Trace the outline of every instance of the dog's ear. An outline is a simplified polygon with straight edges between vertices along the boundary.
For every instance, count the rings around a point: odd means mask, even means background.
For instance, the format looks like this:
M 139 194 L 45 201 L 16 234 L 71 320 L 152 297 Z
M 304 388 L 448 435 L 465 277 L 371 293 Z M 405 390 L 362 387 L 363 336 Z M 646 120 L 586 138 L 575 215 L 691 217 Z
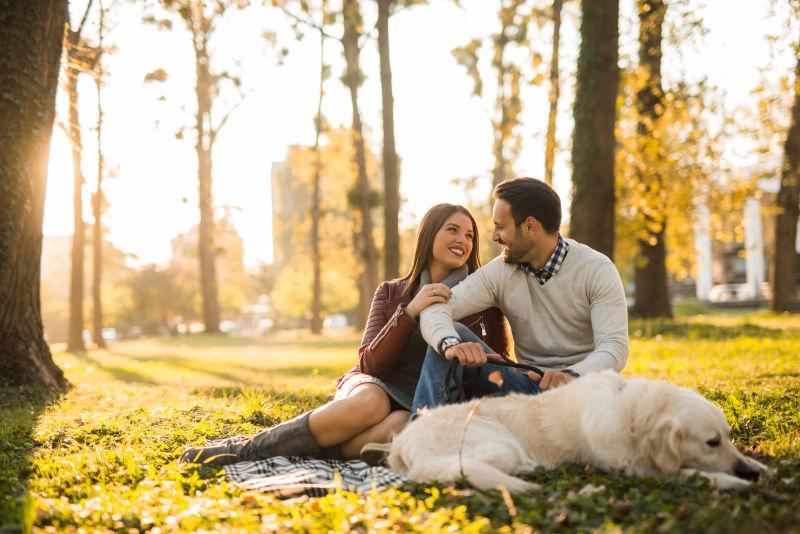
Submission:
M 681 446 L 684 439 L 684 432 L 680 425 L 679 421 L 673 418 L 665 418 L 653 427 L 644 439 L 644 447 L 651 456 L 652 461 L 661 473 L 674 473 L 680 470 L 682 460 Z

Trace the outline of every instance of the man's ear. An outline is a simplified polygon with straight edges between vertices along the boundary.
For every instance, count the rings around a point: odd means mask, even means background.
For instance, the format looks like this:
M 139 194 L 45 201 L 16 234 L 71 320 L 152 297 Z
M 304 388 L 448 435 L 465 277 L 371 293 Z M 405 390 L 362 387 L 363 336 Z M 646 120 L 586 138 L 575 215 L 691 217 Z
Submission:
M 531 216 L 528 216 L 521 225 L 527 235 L 532 234 L 536 230 L 541 228 L 541 224 L 538 220 Z

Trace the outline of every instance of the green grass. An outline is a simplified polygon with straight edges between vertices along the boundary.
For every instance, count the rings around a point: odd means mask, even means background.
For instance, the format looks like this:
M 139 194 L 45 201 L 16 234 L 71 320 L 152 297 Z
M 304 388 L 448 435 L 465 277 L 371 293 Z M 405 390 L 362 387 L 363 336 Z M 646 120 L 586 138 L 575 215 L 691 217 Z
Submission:
M 150 339 L 117 343 L 110 349 L 73 357 L 56 347 L 56 359 L 75 387 L 55 400 L 35 390 L 0 390 L 0 531 L 39 530 L 113 530 L 210 531 L 241 530 L 336 532 L 408 530 L 430 532 L 538 531 L 779 532 L 800 531 L 800 317 L 753 313 L 730 312 L 659 322 L 631 323 L 632 355 L 625 374 L 659 378 L 696 388 L 723 408 L 730 419 L 737 444 L 772 467 L 771 475 L 743 493 L 719 493 L 698 478 L 682 484 L 673 479 L 633 479 L 576 465 L 525 475 L 543 488 L 513 498 L 498 491 L 478 492 L 464 487 L 408 486 L 363 496 L 343 491 L 322 498 L 282 501 L 265 494 L 246 492 L 228 484 L 217 470 L 178 467 L 176 459 L 185 445 L 219 437 L 253 432 L 325 402 L 333 391 L 336 377 L 354 363 L 358 338 L 353 335 L 327 339 L 295 334 L 260 342 L 212 337 Z

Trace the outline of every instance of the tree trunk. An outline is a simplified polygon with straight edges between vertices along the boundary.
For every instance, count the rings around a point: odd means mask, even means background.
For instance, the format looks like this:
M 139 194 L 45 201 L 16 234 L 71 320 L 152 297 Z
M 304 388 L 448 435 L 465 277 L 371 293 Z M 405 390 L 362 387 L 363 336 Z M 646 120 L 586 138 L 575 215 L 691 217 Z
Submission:
M 102 247 L 103 233 L 102 218 L 104 197 L 102 187 L 104 164 L 104 157 L 102 149 L 102 137 L 103 111 L 101 97 L 101 83 L 100 72 L 95 72 L 95 79 L 97 102 L 97 113 L 98 113 L 96 130 L 97 142 L 97 180 L 96 189 L 93 200 L 94 223 L 93 240 L 93 324 L 94 340 L 97 348 L 105 349 L 107 346 L 102 334 L 103 324 L 102 293 L 102 258 L 103 254 Z M 100 39 L 102 40 L 103 11 L 101 6 Z M 102 41 L 98 45 L 98 53 L 101 53 Z M 100 68 L 98 63 L 95 68 Z
M 784 154 L 781 171 L 781 182 L 777 200 L 780 211 L 776 218 L 775 237 L 775 251 L 773 269 L 773 285 L 771 309 L 775 311 L 797 311 L 797 253 L 796 248 L 798 217 L 800 213 L 800 190 L 799 186 L 800 176 L 800 53 L 795 70 L 795 90 L 791 121 L 784 147 Z
M 644 86 L 639 89 L 636 102 L 639 118 L 637 133 L 640 151 L 644 155 L 647 165 L 637 170 L 639 184 L 645 184 L 646 201 L 657 215 L 645 214 L 646 238 L 638 240 L 638 256 L 635 261 L 634 279 L 636 288 L 636 295 L 633 315 L 646 318 L 673 317 L 668 288 L 666 262 L 666 245 L 665 240 L 667 220 L 663 214 L 661 197 L 665 187 L 661 173 L 661 161 L 666 157 L 655 134 L 663 112 L 663 93 L 661 72 L 662 54 L 662 30 L 667 7 L 662 0 L 638 0 L 640 27 L 639 46 L 639 67 L 644 73 Z
M 200 217 L 198 250 L 204 323 L 206 333 L 218 333 L 220 320 L 214 246 L 214 220 L 212 194 L 212 145 L 213 133 L 211 129 L 211 85 L 210 60 L 207 48 L 207 36 L 199 30 L 193 34 L 196 63 L 196 95 L 197 99 L 196 122 L 196 150 L 198 161 L 198 180 Z
M 44 200 L 48 158 L 55 107 L 55 99 L 67 12 L 67 1 L 29 0 L 24 2 L 8 2 L 3 12 L 4 21 L 0 28 L 0 63 L 3 67 L 0 71 L 0 147 L 0 221 L 0 381 L 12 385 L 37 385 L 56 390 L 62 390 L 67 384 L 62 372 L 54 363 L 44 336 L 40 303 L 40 270 Z
M 500 183 L 510 177 L 510 163 L 506 157 L 506 148 L 512 130 L 515 125 L 509 124 L 508 109 L 508 100 L 510 96 L 506 92 L 506 79 L 508 75 L 508 70 L 504 58 L 505 48 L 508 43 L 506 32 L 512 19 L 503 18 L 505 7 L 500 8 L 501 30 L 493 40 L 494 50 L 492 65 L 496 72 L 497 80 L 497 92 L 495 107 L 499 114 L 497 120 L 492 120 L 493 132 L 493 141 L 492 150 L 494 158 L 494 166 L 492 172 L 492 191 Z
M 616 103 L 618 87 L 618 27 L 619 9 L 618 0 L 595 0 L 582 3 L 581 41 L 577 69 L 576 95 L 574 109 L 574 126 L 572 153 L 573 171 L 573 186 L 570 225 L 570 235 L 577 240 L 601 252 L 613 260 L 615 203 L 615 171 L 614 167 Z
M 324 94 L 325 67 L 324 58 L 324 49 L 325 37 L 324 32 L 320 30 L 320 78 L 319 85 L 318 106 L 315 121 L 315 141 L 314 145 L 315 163 L 315 169 L 312 187 L 311 224 L 311 247 L 313 278 L 312 283 L 312 297 L 310 330 L 312 334 L 320 334 L 322 330 L 321 276 L 321 265 L 320 234 L 319 230 L 321 214 L 321 183 L 322 161 L 320 145 L 320 140 L 322 125 L 322 106 Z M 322 19 L 324 24 L 325 16 L 325 4 L 323 0 L 323 14 Z
M 400 260 L 399 214 L 400 203 L 399 171 L 395 143 L 393 110 L 394 106 L 392 80 L 389 46 L 389 19 L 392 0 L 378 0 L 378 47 L 380 62 L 380 71 L 382 94 L 384 198 L 384 279 L 394 279 L 399 276 Z
M 643 318 L 672 317 L 672 312 L 668 288 L 666 262 L 667 251 L 664 236 L 666 222 L 663 231 L 651 235 L 653 241 L 649 242 L 642 240 L 638 240 L 639 252 L 636 261 L 634 274 L 635 292 L 635 303 L 632 311 L 632 315 Z
M 363 263 L 363 282 L 360 287 L 361 301 L 359 327 L 363 327 L 366 321 L 365 301 L 367 310 L 378 281 L 378 258 L 373 236 L 373 225 L 371 216 L 372 200 L 372 193 L 368 179 L 366 164 L 366 153 L 361 118 L 358 103 L 358 89 L 362 81 L 362 75 L 359 63 L 359 42 L 361 21 L 358 0 L 344 0 L 343 8 L 344 16 L 344 32 L 342 40 L 347 67 L 344 81 L 350 92 L 352 113 L 352 129 L 355 152 L 355 160 L 358 176 L 355 192 L 358 199 L 358 211 L 360 216 L 359 241 L 361 256 Z
M 560 87 L 559 86 L 559 60 L 560 38 L 561 16 L 563 4 L 563 0 L 554 0 L 552 8 L 553 32 L 550 72 L 549 110 L 546 137 L 545 166 L 545 182 L 552 187 L 553 183 L 553 171 L 556 143 L 556 127 L 557 111 Z
M 85 179 L 82 173 L 82 140 L 78 106 L 78 79 L 80 59 L 79 49 L 81 32 L 79 27 L 78 31 L 67 29 L 67 88 L 69 107 L 69 130 L 72 153 L 74 186 L 73 195 L 73 234 L 71 250 L 68 339 L 67 348 L 68 352 L 82 352 L 86 350 L 83 338 L 84 320 L 83 310 L 85 231 L 83 216 L 82 192 Z

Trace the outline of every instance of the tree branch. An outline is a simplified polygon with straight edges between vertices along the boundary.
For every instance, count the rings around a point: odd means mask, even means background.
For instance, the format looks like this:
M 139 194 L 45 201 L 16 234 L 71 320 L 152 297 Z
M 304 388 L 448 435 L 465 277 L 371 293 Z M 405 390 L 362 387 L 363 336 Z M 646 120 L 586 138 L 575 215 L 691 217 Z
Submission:
M 276 5 L 283 13 L 296 22 L 303 24 L 319 32 L 327 38 L 341 42 L 343 38 L 332 35 L 325 31 L 324 27 L 314 22 L 313 20 L 307 19 L 293 13 L 283 5 Z
M 89 0 L 85 11 L 79 26 L 76 32 L 79 36 L 80 35 L 86 22 L 87 22 L 88 17 L 93 1 L 94 0 Z
M 220 130 L 224 127 L 228 120 L 238 107 L 245 101 L 248 96 L 254 92 L 258 85 L 256 85 L 248 90 L 247 92 L 243 93 L 241 97 L 227 112 L 222 118 L 216 127 L 211 126 L 209 137 L 210 141 L 210 145 L 213 145 Z

